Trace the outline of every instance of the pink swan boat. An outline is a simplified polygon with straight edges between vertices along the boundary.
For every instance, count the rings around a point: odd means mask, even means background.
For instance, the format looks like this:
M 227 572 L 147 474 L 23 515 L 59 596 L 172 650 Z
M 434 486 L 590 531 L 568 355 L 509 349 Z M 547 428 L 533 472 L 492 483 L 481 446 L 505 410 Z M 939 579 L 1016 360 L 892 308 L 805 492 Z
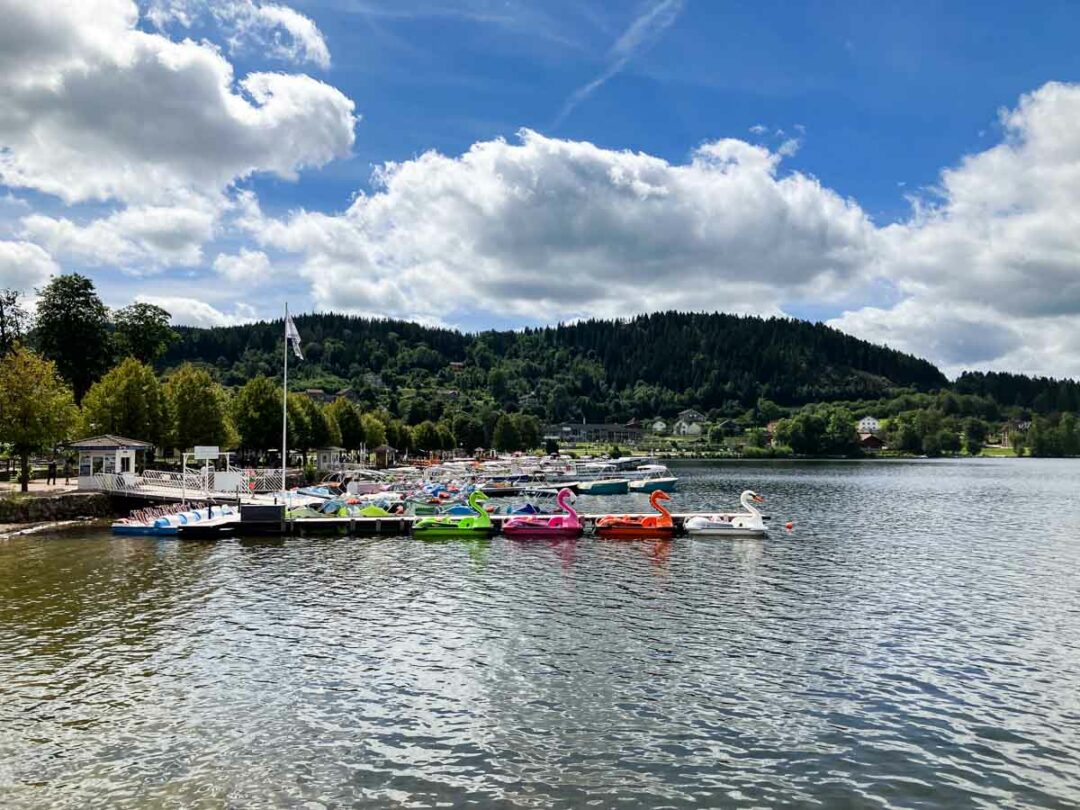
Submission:
M 501 531 L 507 538 L 530 539 L 571 539 L 580 537 L 583 532 L 583 527 L 576 512 L 568 502 L 574 497 L 570 490 L 564 488 L 559 491 L 556 501 L 558 506 L 567 514 L 551 516 L 519 516 L 511 518 L 503 523 Z

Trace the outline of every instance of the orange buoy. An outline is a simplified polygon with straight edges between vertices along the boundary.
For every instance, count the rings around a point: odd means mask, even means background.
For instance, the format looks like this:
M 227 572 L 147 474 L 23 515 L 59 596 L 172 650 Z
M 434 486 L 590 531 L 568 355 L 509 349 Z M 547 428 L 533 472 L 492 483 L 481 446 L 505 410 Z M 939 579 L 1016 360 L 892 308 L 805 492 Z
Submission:
M 794 526 L 794 522 L 788 522 L 785 524 L 785 528 L 789 531 L 793 530 Z

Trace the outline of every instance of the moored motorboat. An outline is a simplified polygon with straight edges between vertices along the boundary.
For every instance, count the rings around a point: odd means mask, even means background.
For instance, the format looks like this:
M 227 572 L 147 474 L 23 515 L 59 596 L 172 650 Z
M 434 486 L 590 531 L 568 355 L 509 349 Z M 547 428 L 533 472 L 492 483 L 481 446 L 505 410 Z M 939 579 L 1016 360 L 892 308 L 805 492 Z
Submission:
M 629 486 L 630 482 L 626 479 L 620 478 L 611 478 L 607 479 L 601 479 L 582 481 L 578 484 L 578 490 L 580 494 L 595 495 L 605 495 L 626 494 L 629 490 Z
M 571 505 L 573 494 L 569 489 L 561 489 L 557 497 L 557 504 L 565 514 L 550 516 L 524 515 L 510 518 L 502 526 L 502 533 L 509 538 L 520 539 L 573 539 L 582 535 L 583 527 L 576 512 Z
M 478 489 L 469 496 L 468 503 L 472 510 L 472 515 L 459 517 L 447 515 L 419 518 L 412 524 L 412 532 L 415 537 L 422 539 L 431 539 L 468 536 L 477 537 L 489 537 L 492 530 L 492 520 L 481 504 L 489 497 Z
M 650 505 L 659 513 L 655 515 L 605 515 L 596 521 L 596 534 L 603 538 L 621 538 L 626 539 L 649 538 L 671 538 L 675 532 L 674 522 L 671 515 L 660 502 L 670 500 L 670 496 L 661 490 L 656 490 L 650 496 Z
M 685 528 L 688 534 L 693 537 L 727 537 L 760 538 L 767 536 L 768 531 L 765 525 L 764 517 L 754 504 L 763 502 L 764 498 L 751 490 L 745 490 L 740 497 L 740 503 L 745 511 L 738 513 L 719 513 L 708 515 L 699 515 L 686 519 Z
M 637 472 L 641 477 L 629 481 L 629 492 L 638 492 L 649 493 L 659 490 L 671 493 L 677 489 L 678 478 L 672 475 L 666 466 L 660 465 L 643 465 L 637 468 Z

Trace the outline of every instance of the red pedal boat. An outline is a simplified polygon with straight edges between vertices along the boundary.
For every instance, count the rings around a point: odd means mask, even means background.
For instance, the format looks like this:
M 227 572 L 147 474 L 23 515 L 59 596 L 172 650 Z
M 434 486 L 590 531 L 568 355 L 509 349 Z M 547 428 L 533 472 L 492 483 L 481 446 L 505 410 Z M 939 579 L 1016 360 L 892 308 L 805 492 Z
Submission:
M 595 525 L 597 535 L 602 538 L 625 539 L 652 538 L 666 539 L 674 536 L 675 528 L 671 515 L 660 502 L 670 500 L 670 496 L 662 490 L 655 490 L 650 497 L 650 504 L 660 514 L 644 516 L 618 515 L 607 515 L 598 519 Z

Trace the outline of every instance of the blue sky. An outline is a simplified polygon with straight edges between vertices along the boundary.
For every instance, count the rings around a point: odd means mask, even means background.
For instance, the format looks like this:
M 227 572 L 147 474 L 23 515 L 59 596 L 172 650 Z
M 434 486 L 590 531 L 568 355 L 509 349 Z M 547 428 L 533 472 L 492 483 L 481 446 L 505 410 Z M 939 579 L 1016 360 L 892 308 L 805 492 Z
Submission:
M 629 2 L 363 2 L 310 0 L 293 4 L 320 24 L 335 59 L 325 77 L 356 101 L 362 116 L 353 159 L 327 167 L 301 184 L 257 183 L 262 197 L 284 207 L 340 205 L 358 186 L 366 187 L 372 164 L 409 158 L 430 148 L 456 155 L 478 140 L 512 136 L 521 127 L 617 149 L 641 150 L 677 162 L 703 140 L 737 136 L 776 146 L 800 124 L 807 129 L 799 153 L 786 165 L 813 174 L 840 193 L 855 197 L 878 223 L 908 216 L 907 190 L 934 184 L 941 168 L 1001 137 L 996 111 L 1049 79 L 1080 79 L 1080 12 L 1074 2 L 1018 3 L 872 2 L 684 2 L 675 22 L 557 126 L 558 113 L 572 92 L 604 72 L 608 50 L 646 4 Z M 748 130 L 761 123 L 770 129 L 759 137 Z
M 0 0 L 8 31 L 0 37 L 0 185 L 0 281 L 30 294 L 51 274 L 74 270 L 90 274 L 113 307 L 138 298 L 162 303 L 179 322 L 209 325 L 275 316 L 287 298 L 294 309 L 331 309 L 420 320 L 467 328 L 507 327 L 669 308 L 784 314 L 828 321 L 839 328 L 931 358 L 952 373 L 972 367 L 1080 375 L 1080 227 L 1080 48 L 1080 10 L 1075 3 L 741 2 L 722 0 L 214 0 Z

